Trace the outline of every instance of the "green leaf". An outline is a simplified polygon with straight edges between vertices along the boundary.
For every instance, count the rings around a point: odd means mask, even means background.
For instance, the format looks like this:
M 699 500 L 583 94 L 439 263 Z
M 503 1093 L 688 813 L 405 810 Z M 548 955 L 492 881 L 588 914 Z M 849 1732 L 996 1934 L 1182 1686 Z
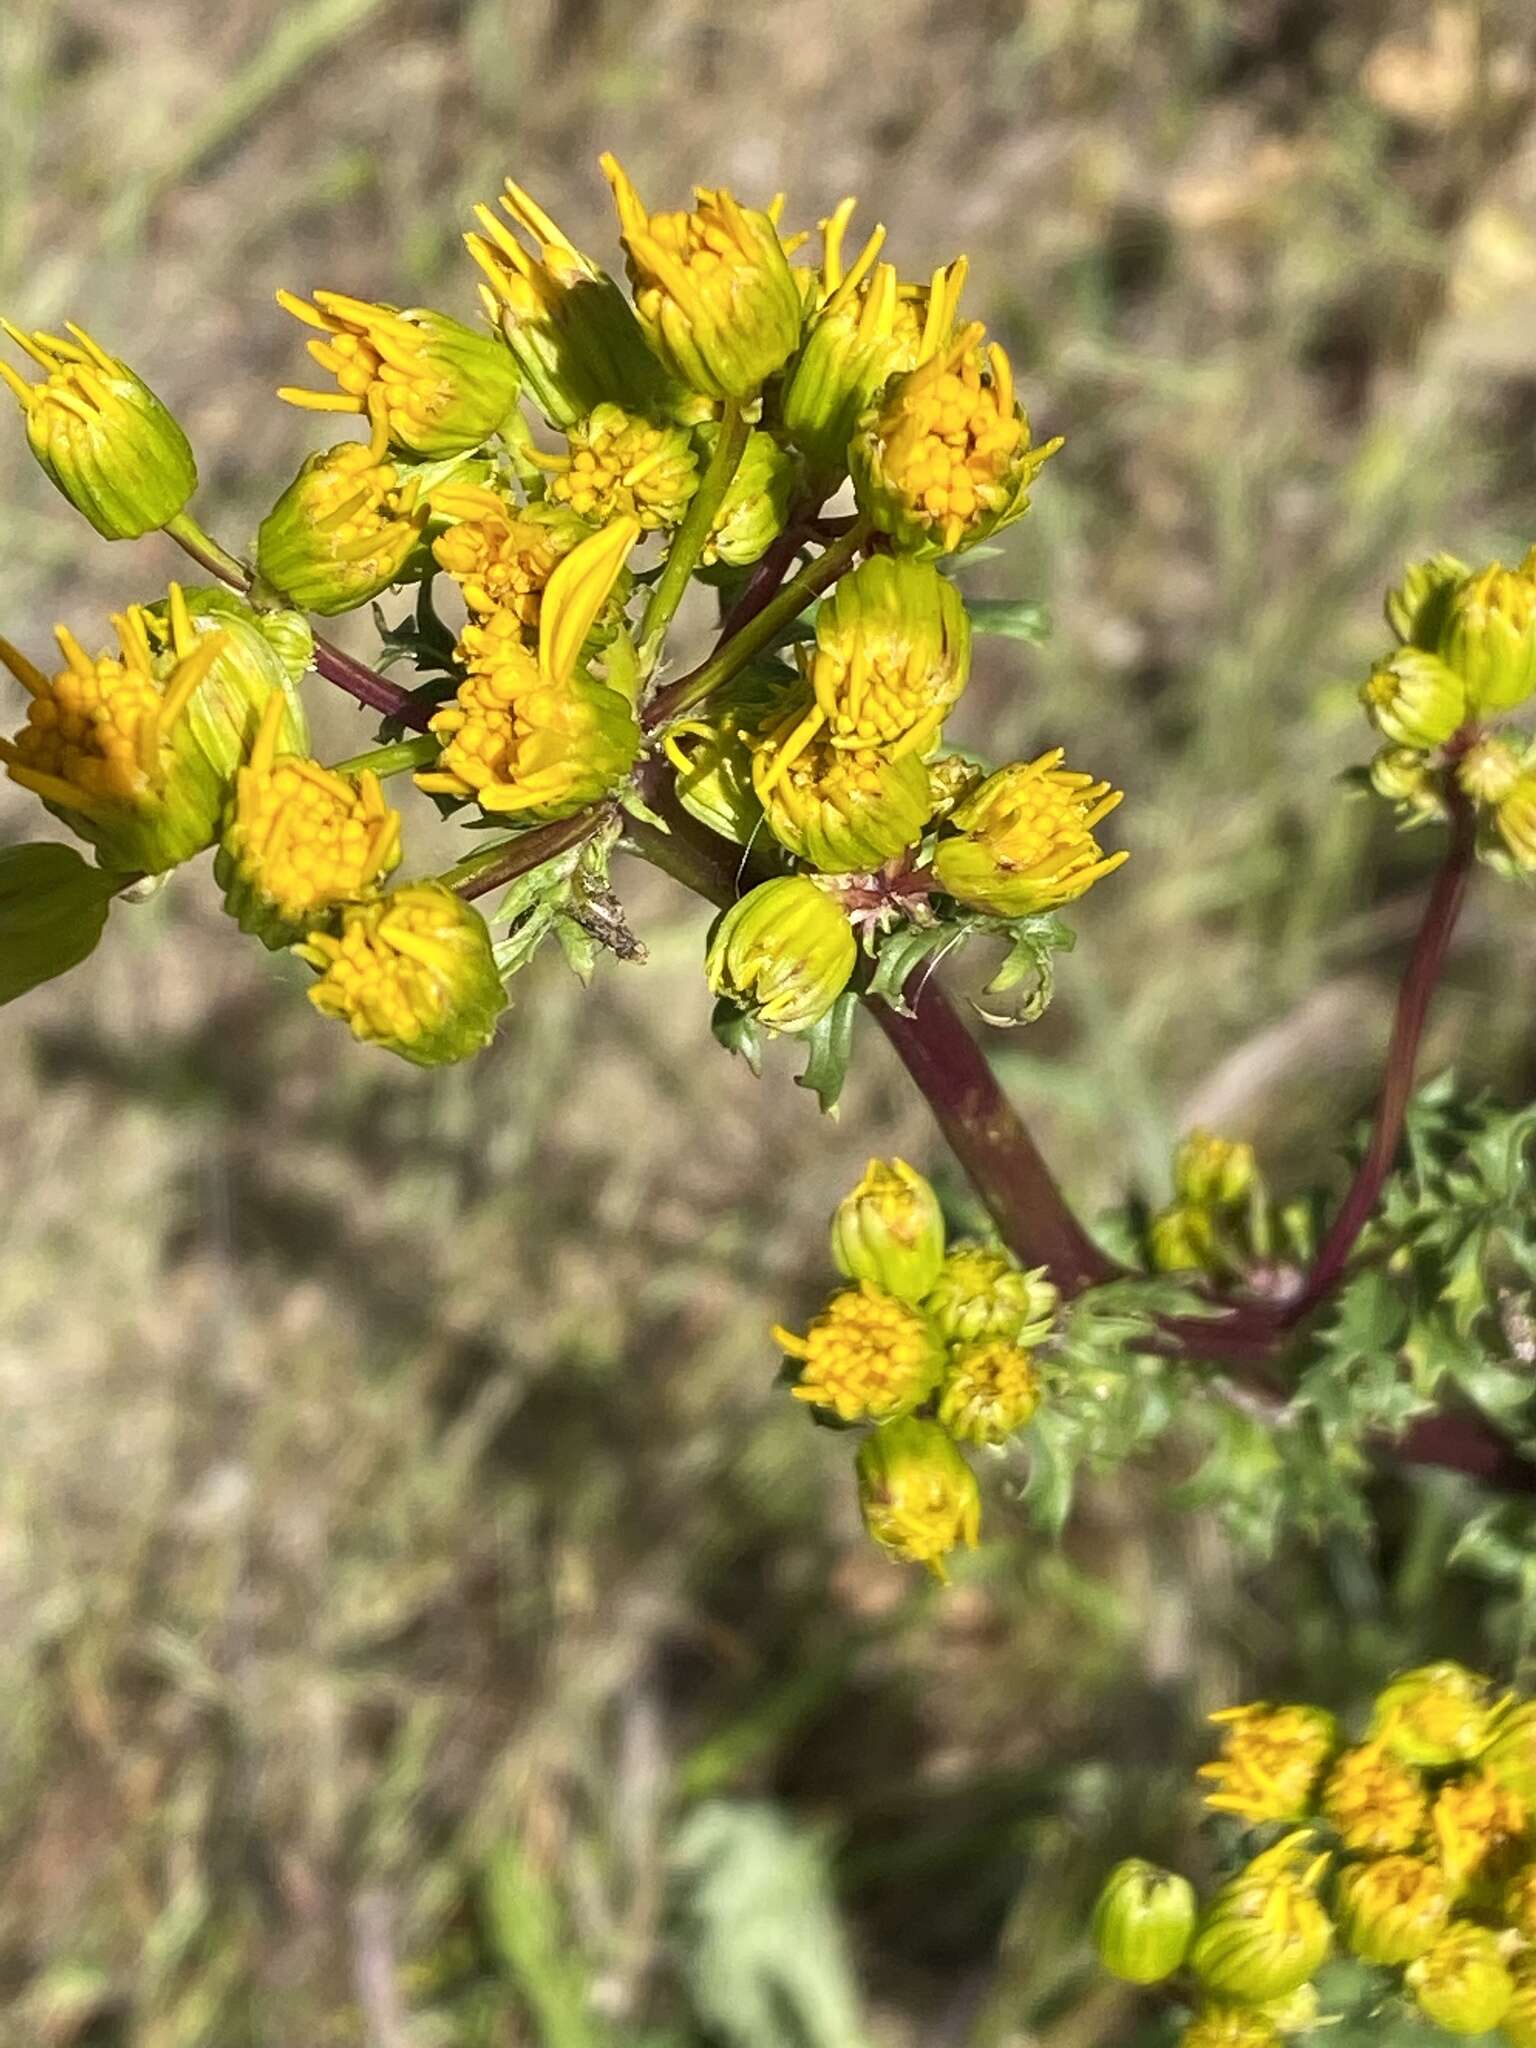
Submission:
M 760 1075 L 762 1070 L 762 1037 L 757 1021 L 728 998 L 722 997 L 715 1003 L 711 1018 L 711 1030 L 717 1041 L 729 1052 L 744 1059 L 754 1075 Z
M 806 1036 L 808 1055 L 804 1071 L 797 1079 L 797 1084 L 816 1092 L 823 1114 L 834 1115 L 845 1082 L 851 1055 L 854 1025 L 859 999 L 854 991 L 846 990 Z
M 90 866 L 71 846 L 45 842 L 0 848 L 0 1003 L 8 1003 L 37 986 L 68 971 L 89 956 L 101 938 L 110 901 L 129 878 Z
M 1005 1010 L 994 1011 L 974 1001 L 971 1006 L 988 1024 L 1007 1029 L 1036 1021 L 1048 1007 L 1054 992 L 1054 953 L 1073 949 L 1076 935 L 1053 913 L 1042 913 L 995 928 L 1005 930 L 1012 943 L 994 979 L 986 985 L 985 994 L 1003 994 L 1023 986 L 1023 995 Z
M 960 939 L 966 929 L 964 925 L 940 924 L 923 926 L 902 923 L 880 939 L 875 952 L 876 967 L 869 983 L 868 994 L 879 997 L 900 1014 L 906 1016 L 913 1014 L 903 995 L 904 986 L 914 970 L 939 949 Z
M 964 603 L 975 633 L 1036 644 L 1043 642 L 1049 635 L 1049 618 L 1044 606 L 1036 601 L 1016 599 L 967 598 Z

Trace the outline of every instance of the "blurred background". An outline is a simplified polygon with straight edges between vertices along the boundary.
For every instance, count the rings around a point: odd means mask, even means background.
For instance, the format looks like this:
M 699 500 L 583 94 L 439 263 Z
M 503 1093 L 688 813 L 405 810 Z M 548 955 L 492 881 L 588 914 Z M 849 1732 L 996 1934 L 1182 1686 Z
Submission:
M 1157 2038 L 1158 2019 L 1094 1975 L 1080 1925 L 1103 1867 L 1132 1848 L 1199 1859 L 1186 1783 L 1208 1708 L 1260 1692 L 1347 1704 L 1394 1665 L 1429 1653 L 1505 1657 L 1510 1616 L 1445 1561 L 1474 1498 L 1451 1481 L 1382 1482 L 1376 1544 L 1328 1529 L 1261 1566 L 1187 1488 L 1196 1444 L 1085 1494 L 1062 1549 L 1045 1545 L 1001 1483 L 988 1496 L 989 1545 L 942 1595 L 882 1562 L 857 1532 L 846 1448 L 776 1394 L 768 1321 L 803 1317 L 825 1288 L 824 1216 L 871 1152 L 902 1151 L 966 1203 L 904 1078 L 870 1033 L 837 1124 L 776 1063 L 758 1083 L 709 1041 L 698 908 L 643 871 L 627 896 L 652 964 L 606 967 L 588 994 L 552 959 L 525 975 L 495 1049 L 468 1069 L 417 1075 L 315 1020 L 292 974 L 241 939 L 194 876 L 114 920 L 96 959 L 0 1018 L 0 1637 L 0 2041 L 34 2048 L 1064 2048 Z M 0 31 L 0 310 L 31 327 L 77 318 L 141 368 L 200 450 L 203 522 L 237 546 L 325 428 L 271 399 L 303 359 L 273 290 L 320 286 L 472 313 L 468 210 L 514 172 L 581 243 L 617 264 L 596 154 L 613 147 L 657 206 L 719 180 L 807 225 L 853 190 L 908 276 L 969 250 L 970 303 L 1013 352 L 1038 431 L 1068 440 L 980 587 L 1044 600 L 1054 633 L 1040 650 L 992 641 L 952 736 L 1002 757 L 1056 743 L 1130 792 L 1111 834 L 1134 858 L 1086 907 L 1048 1019 L 993 1046 L 1065 1179 L 1090 1210 L 1164 1185 L 1171 1139 L 1194 1120 L 1255 1140 L 1281 1191 L 1318 1172 L 1369 1099 L 1393 982 L 1433 851 L 1338 786 L 1370 746 L 1353 692 L 1380 640 L 1380 588 L 1416 550 L 1516 559 L 1536 533 L 1536 29 L 1526 0 L 775 0 L 730 10 L 684 0 L 6 0 Z M 106 548 L 50 493 L 13 423 L 0 434 L 0 622 L 36 655 L 57 618 L 97 638 L 109 609 L 180 572 L 169 543 Z M 1535 935 L 1518 898 L 1479 884 L 1433 1026 L 1430 1062 L 1529 1095 Z M 338 754 L 367 743 L 340 699 L 316 723 Z M 0 835 L 35 832 L 36 811 L 0 795 Z

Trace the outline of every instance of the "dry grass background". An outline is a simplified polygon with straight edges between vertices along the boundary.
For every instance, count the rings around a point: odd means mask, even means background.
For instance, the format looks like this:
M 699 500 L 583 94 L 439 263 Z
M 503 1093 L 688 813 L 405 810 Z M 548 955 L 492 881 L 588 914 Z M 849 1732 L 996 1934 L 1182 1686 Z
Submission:
M 631 900 L 654 960 L 582 994 L 555 964 L 534 969 L 494 1052 L 467 1072 L 420 1076 L 338 1042 L 189 880 L 115 924 L 93 963 L 0 1020 L 6 1233 L 0 1255 L 0 2040 L 46 2048 L 1026 2048 L 1151 2038 L 1089 1969 L 1076 1930 L 1097 1871 L 1130 1840 L 1173 1846 L 1199 1710 L 1250 1686 L 1350 1695 L 1403 1655 L 1499 1642 L 1506 1617 L 1442 1568 L 1466 1500 L 1452 1487 L 1385 1488 L 1375 1553 L 1331 1536 L 1258 1573 L 1206 1515 L 1169 1506 L 1171 1467 L 1090 1495 L 1061 1553 L 995 1497 L 991 1547 L 940 1600 L 860 1546 L 842 1451 L 774 1397 L 764 1325 L 820 1288 L 824 1211 L 872 1148 L 939 1164 L 922 1111 L 873 1043 L 838 1126 L 823 1125 L 780 1068 L 756 1085 L 708 1043 L 696 912 L 642 875 Z M 610 246 L 596 152 L 611 145 L 658 198 L 700 179 L 789 192 L 795 220 L 860 190 L 911 273 L 967 247 L 975 304 L 1015 352 L 1039 427 L 1070 437 L 991 587 L 1043 596 L 1057 630 L 1040 652 L 992 644 L 967 736 L 1001 754 L 1056 741 L 1125 784 L 1130 869 L 1089 906 L 1051 1018 L 998 1055 L 1086 1201 L 1157 1183 L 1171 1135 L 1194 1113 L 1260 1137 L 1283 1182 L 1360 1110 L 1427 849 L 1340 796 L 1335 770 L 1367 751 L 1351 689 L 1378 636 L 1375 594 L 1409 550 L 1520 551 L 1536 526 L 1536 37 L 1526 0 L 1428 6 L 1402 0 L 767 0 L 754 10 L 672 0 L 7 0 L 0 24 L 0 307 L 33 326 L 79 317 L 146 370 L 200 447 L 205 522 L 238 540 L 316 437 L 267 397 L 299 354 L 276 285 L 473 304 L 458 231 L 510 169 L 587 245 Z M 36 648 L 56 616 L 83 628 L 176 570 L 161 543 L 105 549 L 72 524 L 9 432 L 0 438 L 0 607 L 8 635 Z M 1436 1052 L 1509 1089 L 1529 1088 L 1533 937 L 1523 904 L 1481 890 L 1440 1012 Z M 335 705 L 322 730 L 341 748 L 359 728 Z

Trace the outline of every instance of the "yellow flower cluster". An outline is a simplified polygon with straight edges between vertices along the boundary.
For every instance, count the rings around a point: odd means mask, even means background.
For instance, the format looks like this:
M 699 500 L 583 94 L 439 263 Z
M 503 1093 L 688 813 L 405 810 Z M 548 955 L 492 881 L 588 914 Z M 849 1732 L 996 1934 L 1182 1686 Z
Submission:
M 959 1446 L 1000 1446 L 1030 1422 L 1043 1394 L 1043 1375 L 1035 1353 L 1053 1331 L 1059 1296 L 1041 1268 L 1025 1273 L 998 1247 L 963 1240 L 949 1248 L 941 1206 L 929 1182 L 904 1160 L 876 1160 L 835 1210 L 830 1231 L 834 1260 L 848 1284 L 835 1291 L 801 1336 L 781 1326 L 772 1332 L 786 1361 L 791 1393 L 824 1420 L 871 1429 L 856 1455 L 858 1490 L 863 1521 L 871 1537 L 894 1559 L 925 1564 L 942 1580 L 949 1551 L 978 1541 L 980 1507 L 979 1485 Z
M 1493 2033 L 1517 2048 L 1536 2048 L 1536 1705 L 1499 1692 L 1490 1678 L 1444 1661 L 1402 1673 L 1377 1694 L 1360 1740 L 1350 1743 L 1331 1714 L 1315 1706 L 1256 1703 L 1219 1712 L 1221 1754 L 1199 1770 L 1207 1806 L 1250 1827 L 1290 1825 L 1283 1842 L 1251 1859 L 1206 1902 L 1173 1915 L 1168 1904 L 1181 1881 L 1144 1864 L 1133 1887 L 1122 1865 L 1106 1885 L 1094 1931 L 1105 1965 L 1134 1982 L 1156 1981 L 1188 1966 L 1205 2000 L 1180 2037 L 1182 2048 L 1275 2040 L 1318 2023 L 1318 2006 L 1310 1981 L 1336 1944 L 1364 1964 L 1399 1973 L 1402 1992 L 1428 2021 L 1454 2035 Z

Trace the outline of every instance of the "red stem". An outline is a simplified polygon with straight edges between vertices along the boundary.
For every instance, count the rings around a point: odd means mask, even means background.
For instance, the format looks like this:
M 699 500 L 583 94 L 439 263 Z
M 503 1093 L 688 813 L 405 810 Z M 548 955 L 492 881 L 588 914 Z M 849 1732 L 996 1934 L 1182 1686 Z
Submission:
M 414 700 L 410 693 L 361 661 L 320 636 L 315 635 L 313 664 L 318 673 L 362 704 L 416 730 L 425 731 L 438 705 Z

